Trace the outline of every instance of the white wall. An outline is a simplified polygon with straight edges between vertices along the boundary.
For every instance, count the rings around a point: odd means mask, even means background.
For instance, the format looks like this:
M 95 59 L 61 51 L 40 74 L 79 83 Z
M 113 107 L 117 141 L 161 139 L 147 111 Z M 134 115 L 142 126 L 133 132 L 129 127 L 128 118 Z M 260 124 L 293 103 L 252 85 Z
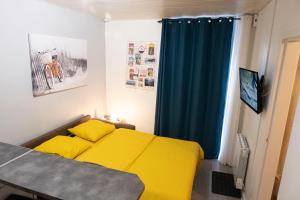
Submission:
M 291 136 L 288 148 L 287 155 L 285 162 L 282 178 L 279 191 L 278 200 L 295 200 L 299 199 L 300 194 L 299 187 L 299 181 L 300 173 L 299 168 L 300 158 L 299 154 L 300 148 L 299 149 L 300 143 L 300 101 L 298 101 L 298 103 L 294 119 L 295 124 L 294 122 L 292 129 Z
M 275 77 L 280 73 L 278 70 L 278 64 L 280 56 L 280 49 L 283 43 L 283 40 L 287 38 L 300 37 L 300 15 L 299 11 L 300 7 L 300 0 L 277 0 L 276 12 L 275 16 L 274 25 L 271 41 L 269 60 L 269 65 L 267 69 L 267 73 L 271 77 Z M 263 199 L 268 190 L 271 190 L 272 186 L 267 184 L 266 183 L 265 187 L 260 186 L 259 199 Z M 275 145 L 274 149 L 268 150 L 272 158 L 273 151 L 278 149 Z M 265 177 L 262 175 L 262 180 L 266 180 L 269 175 L 268 173 L 264 173 Z M 276 138 L 276 134 L 273 138 L 271 134 L 269 139 L 275 141 L 279 139 Z M 270 172 L 266 164 L 264 168 L 265 172 Z M 298 123 L 300 122 L 295 120 L 294 123 Z M 298 146 L 298 153 L 300 149 Z M 290 185 L 290 187 L 292 188 L 294 186 Z
M 19 144 L 46 132 L 63 124 L 83 114 L 94 114 L 95 110 L 99 113 L 105 113 L 105 58 L 104 23 L 99 19 L 91 16 L 55 6 L 39 0 L 1 0 L 0 13 L 0 69 L 1 73 L 0 82 L 0 141 L 15 144 Z M 74 89 L 40 97 L 34 98 L 32 94 L 31 74 L 28 44 L 28 33 L 37 33 L 58 36 L 86 39 L 88 42 L 88 86 Z
M 272 189 L 272 184 L 262 184 L 268 174 L 262 174 L 263 170 L 267 171 L 271 169 L 264 168 L 264 163 L 266 152 L 269 148 L 268 143 L 272 137 L 272 133 L 269 135 L 270 126 L 272 122 L 273 111 L 276 98 L 277 82 L 279 73 L 278 68 L 281 47 L 284 39 L 294 37 L 300 36 L 300 12 L 299 14 L 300 2 L 297 0 L 273 0 L 267 7 L 260 12 L 259 21 L 256 33 L 253 53 L 252 64 L 255 68 L 254 69 L 260 72 L 265 72 L 268 97 L 266 98 L 264 111 L 260 117 L 247 108 L 243 116 L 242 133 L 246 134 L 250 146 L 251 154 L 247 176 L 246 185 L 245 198 L 248 200 L 265 200 Z M 277 168 L 274 166 L 275 172 Z M 273 15 L 274 17 L 274 25 L 273 22 Z M 270 51 L 268 52 L 268 46 Z M 298 147 L 298 153 L 300 150 Z
M 245 135 L 247 139 L 250 149 L 250 155 L 247 174 L 246 178 L 245 189 L 245 193 L 247 200 L 254 200 L 258 189 L 260 178 L 259 170 L 262 166 L 262 161 L 258 159 L 260 155 L 264 155 L 266 144 L 259 146 L 258 144 L 260 120 L 265 114 L 265 109 L 262 114 L 258 115 L 247 106 L 245 106 L 242 118 L 242 124 L 241 133 Z M 249 68 L 259 72 L 259 75 L 263 75 L 266 68 L 269 49 L 269 43 L 271 35 L 273 18 L 274 8 L 275 4 L 272 2 L 264 8 L 258 15 L 258 21 L 255 34 L 253 50 L 251 62 Z
M 115 21 L 106 23 L 106 75 L 107 80 L 106 84 L 107 88 L 107 112 L 109 114 L 124 118 L 128 122 L 136 125 L 137 129 L 143 131 L 153 134 L 154 126 L 155 111 L 156 99 L 156 88 L 153 90 L 148 90 L 128 88 L 125 84 L 127 68 L 126 61 L 127 46 L 129 41 L 154 41 L 157 45 L 158 54 L 159 56 L 159 52 L 161 33 L 161 25 L 155 20 L 141 20 L 137 21 Z M 157 84 L 158 67 L 156 70 L 156 80 L 155 87 Z M 157 60 L 159 60 L 158 56 Z

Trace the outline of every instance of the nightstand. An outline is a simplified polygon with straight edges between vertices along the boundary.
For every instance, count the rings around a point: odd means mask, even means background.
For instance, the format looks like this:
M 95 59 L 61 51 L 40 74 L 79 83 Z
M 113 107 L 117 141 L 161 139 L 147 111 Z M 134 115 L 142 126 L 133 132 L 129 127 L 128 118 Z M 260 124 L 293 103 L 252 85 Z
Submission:
M 135 125 L 130 124 L 122 122 L 114 122 L 103 119 L 100 119 L 98 118 L 96 119 L 110 124 L 114 124 L 117 129 L 119 128 L 123 128 L 132 130 L 136 130 L 136 129 Z

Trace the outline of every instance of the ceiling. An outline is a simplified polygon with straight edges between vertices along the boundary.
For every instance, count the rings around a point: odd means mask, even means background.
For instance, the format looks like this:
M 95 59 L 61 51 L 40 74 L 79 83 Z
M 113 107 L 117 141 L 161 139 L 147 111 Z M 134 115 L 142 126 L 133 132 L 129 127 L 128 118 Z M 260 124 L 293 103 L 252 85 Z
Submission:
M 213 15 L 236 14 L 255 13 L 261 10 L 270 0 L 43 0 L 45 1 L 66 7 L 86 12 L 108 20 L 145 19 L 157 19 L 165 17 L 184 16 Z

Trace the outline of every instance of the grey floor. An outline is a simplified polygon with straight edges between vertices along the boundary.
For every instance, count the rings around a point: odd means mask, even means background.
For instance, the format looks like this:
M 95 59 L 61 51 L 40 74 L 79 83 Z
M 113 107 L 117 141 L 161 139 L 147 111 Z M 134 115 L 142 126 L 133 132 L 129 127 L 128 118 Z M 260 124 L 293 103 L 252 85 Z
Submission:
M 199 170 L 198 175 L 195 180 L 193 190 L 192 196 L 192 200 L 238 200 L 238 198 L 229 197 L 212 193 L 211 190 L 211 181 L 212 171 L 218 171 L 228 173 L 232 173 L 232 169 L 230 167 L 222 165 L 216 160 L 204 160 L 202 166 Z
M 192 200 L 239 200 L 236 198 L 234 198 L 220 195 L 212 193 L 211 190 L 211 177 L 212 171 L 219 171 L 228 173 L 232 173 L 232 169 L 229 167 L 219 164 L 217 160 L 204 160 L 202 166 L 199 171 L 194 183 L 194 186 L 192 196 Z M 3 200 L 5 196 L 6 196 L 10 193 L 15 193 L 30 197 L 32 195 L 19 191 L 15 190 L 11 188 L 1 189 L 1 184 L 0 186 L 0 200 Z

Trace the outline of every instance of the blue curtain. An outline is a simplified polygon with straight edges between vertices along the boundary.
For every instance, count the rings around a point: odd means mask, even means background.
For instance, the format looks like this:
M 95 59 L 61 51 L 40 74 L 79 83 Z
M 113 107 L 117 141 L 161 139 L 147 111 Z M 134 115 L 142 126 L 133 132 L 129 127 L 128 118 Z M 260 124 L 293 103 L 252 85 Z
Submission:
M 161 136 L 190 140 L 198 142 L 204 150 L 206 159 L 213 159 L 217 158 L 219 153 L 225 103 L 230 61 L 233 30 L 234 22 L 234 18 L 220 18 L 216 19 L 208 18 L 202 18 L 192 19 L 186 18 L 184 19 L 162 19 L 162 26 L 161 48 L 156 108 L 155 127 L 155 134 Z

